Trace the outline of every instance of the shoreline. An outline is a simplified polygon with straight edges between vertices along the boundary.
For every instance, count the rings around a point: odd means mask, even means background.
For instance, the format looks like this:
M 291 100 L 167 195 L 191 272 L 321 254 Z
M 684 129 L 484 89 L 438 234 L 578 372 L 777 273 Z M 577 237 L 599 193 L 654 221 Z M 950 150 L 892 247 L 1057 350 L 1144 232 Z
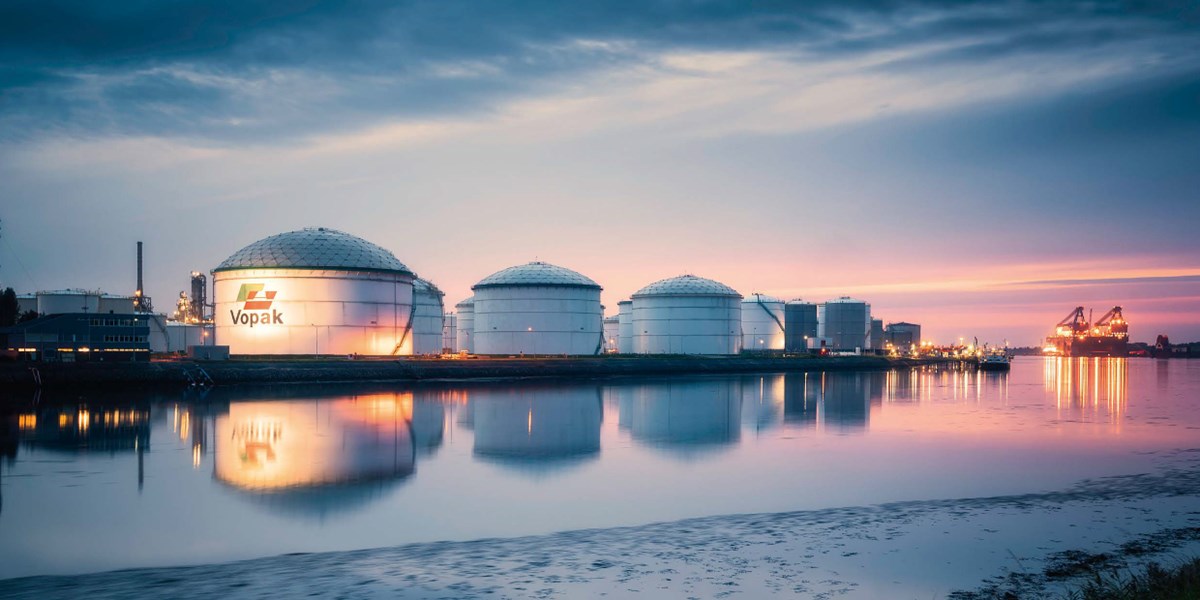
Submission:
M 187 387 L 195 380 L 211 380 L 211 385 L 370 382 L 409 382 L 434 380 L 507 379 L 545 379 L 622 376 L 854 370 L 882 370 L 952 363 L 950 359 L 921 359 L 868 356 L 827 357 L 673 356 L 600 357 L 458 358 L 454 359 L 420 358 L 338 360 L 318 357 L 281 359 L 241 358 L 224 361 L 203 361 L 183 360 L 119 363 L 0 363 L 0 386 L 20 390 L 114 387 Z
M 806 596 L 820 598 L 928 597 L 967 600 L 1004 597 L 1009 591 L 1022 598 L 1055 598 L 1092 575 L 1085 549 L 1105 549 L 1109 567 L 1132 568 L 1180 551 L 1191 555 L 1200 549 L 1200 518 L 1192 508 L 1200 483 L 1196 462 L 1187 458 L 1195 450 L 1180 450 L 1155 472 L 1085 479 L 1063 489 L 992 496 L 914 500 L 780 512 L 719 515 L 598 529 L 583 529 L 517 537 L 414 543 L 368 549 L 291 553 L 238 560 L 178 566 L 154 566 L 67 575 L 37 575 L 0 579 L 2 594 L 15 598 L 123 598 L 135 593 L 180 598 L 299 596 L 351 598 L 700 597 Z M 950 532 L 974 540 L 965 546 L 944 543 Z M 1042 535 L 1029 539 L 1027 531 L 1038 526 Z

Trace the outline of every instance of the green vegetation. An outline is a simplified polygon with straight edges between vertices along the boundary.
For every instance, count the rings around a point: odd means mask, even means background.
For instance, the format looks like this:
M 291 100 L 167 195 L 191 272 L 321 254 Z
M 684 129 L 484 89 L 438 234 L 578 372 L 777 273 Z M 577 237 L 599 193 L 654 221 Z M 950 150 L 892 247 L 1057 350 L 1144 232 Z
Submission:
M 1187 600 L 1200 599 L 1200 557 L 1184 563 L 1173 569 L 1166 569 L 1156 563 L 1150 563 L 1141 574 L 1123 574 L 1114 571 L 1106 574 L 1098 572 L 1080 589 L 1069 594 L 1067 598 L 1074 600 Z

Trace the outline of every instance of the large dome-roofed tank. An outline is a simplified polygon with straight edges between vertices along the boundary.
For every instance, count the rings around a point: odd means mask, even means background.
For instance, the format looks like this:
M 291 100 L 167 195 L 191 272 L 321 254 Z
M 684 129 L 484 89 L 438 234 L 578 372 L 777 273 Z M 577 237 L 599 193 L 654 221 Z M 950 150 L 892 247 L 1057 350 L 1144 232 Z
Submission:
M 644 354 L 696 354 L 719 355 L 737 354 L 741 349 L 741 295 L 730 287 L 715 281 L 692 275 L 684 275 L 659 281 L 646 286 L 632 295 L 634 352 Z
M 483 355 L 548 354 L 597 355 L 602 349 L 602 310 L 600 300 L 601 287 L 594 281 L 572 270 L 542 262 L 537 261 L 501 270 L 485 278 L 472 287 L 474 294 L 474 353 Z
M 231 354 L 333 354 L 404 355 L 412 353 L 412 337 L 408 334 L 413 298 L 413 272 L 386 249 L 349 234 L 326 228 L 308 228 L 267 237 L 239 250 L 213 270 L 216 344 L 229 346 Z

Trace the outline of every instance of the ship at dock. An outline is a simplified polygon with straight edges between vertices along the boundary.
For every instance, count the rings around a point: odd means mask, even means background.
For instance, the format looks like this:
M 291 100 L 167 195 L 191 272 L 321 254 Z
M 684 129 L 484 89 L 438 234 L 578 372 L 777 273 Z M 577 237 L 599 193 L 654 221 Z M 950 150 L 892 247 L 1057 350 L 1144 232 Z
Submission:
M 1086 314 L 1083 306 L 1075 308 L 1070 314 L 1056 325 L 1054 334 L 1048 337 L 1044 350 L 1045 354 L 1074 357 L 1127 357 L 1128 333 L 1128 323 L 1124 320 L 1121 306 L 1114 307 L 1097 320 L 1091 321 L 1090 314 Z

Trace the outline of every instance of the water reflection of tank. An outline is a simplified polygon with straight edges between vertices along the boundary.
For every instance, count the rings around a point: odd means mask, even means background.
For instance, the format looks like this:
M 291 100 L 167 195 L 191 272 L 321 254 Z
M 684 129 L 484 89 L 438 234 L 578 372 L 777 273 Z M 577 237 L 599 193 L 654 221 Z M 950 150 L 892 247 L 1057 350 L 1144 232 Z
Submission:
M 476 456 L 527 469 L 539 470 L 565 464 L 596 455 L 600 448 L 600 428 L 603 410 L 600 390 L 596 387 L 523 387 L 509 389 L 483 389 L 470 391 L 475 436 L 474 449 Z
M 247 492 L 274 511 L 323 516 L 330 512 L 348 510 L 379 497 L 388 486 L 402 480 L 414 471 L 414 443 L 410 425 L 411 395 L 384 393 L 374 395 L 303 401 L 231 402 L 228 414 L 216 418 L 214 478 L 234 488 Z
M 634 439 L 648 443 L 656 447 L 687 455 L 692 451 L 737 443 L 740 435 L 741 393 L 739 380 L 716 380 L 676 381 L 639 385 L 634 390 L 628 422 Z
M 784 376 L 785 380 L 784 391 L 784 421 L 789 424 L 794 424 L 804 426 L 812 426 L 816 424 L 820 397 L 821 383 L 821 373 L 789 373 Z
M 844 430 L 853 430 L 865 428 L 869 419 L 869 402 L 871 386 L 867 373 L 844 373 L 832 372 L 824 374 L 822 400 L 822 422 L 825 427 Z
M 741 406 L 743 423 L 746 427 L 760 430 L 767 429 L 783 420 L 785 397 L 785 375 L 757 375 L 743 377 L 741 383 L 742 397 Z
M 418 451 L 424 454 L 430 454 L 442 445 L 444 432 L 445 410 L 445 393 L 441 390 L 419 390 L 414 393 L 412 409 L 412 431 L 415 445 Z

